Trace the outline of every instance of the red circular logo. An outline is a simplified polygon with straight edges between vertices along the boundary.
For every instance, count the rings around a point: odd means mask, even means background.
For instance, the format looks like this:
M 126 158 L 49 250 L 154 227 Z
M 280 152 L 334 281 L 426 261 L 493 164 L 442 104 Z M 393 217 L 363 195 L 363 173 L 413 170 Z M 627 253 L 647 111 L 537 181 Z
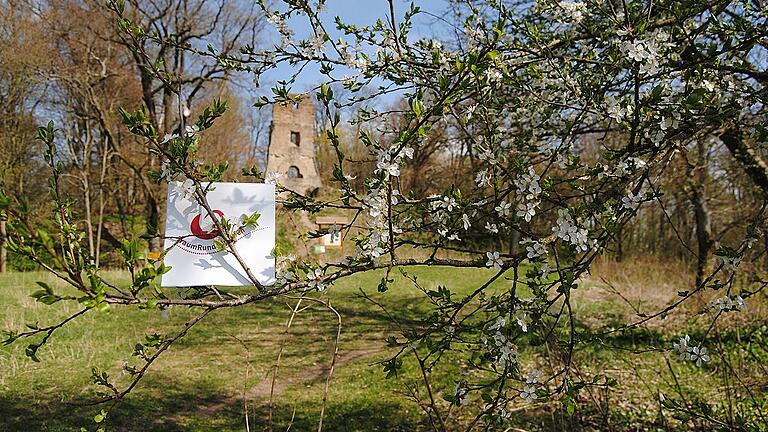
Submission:
M 205 240 L 210 240 L 218 236 L 220 232 L 212 223 L 210 229 L 206 230 L 201 227 L 201 214 L 197 214 L 193 219 L 190 225 L 190 230 L 193 235 L 198 238 Z M 224 215 L 222 211 L 218 210 L 213 210 L 213 212 L 217 217 L 222 218 Z M 203 221 L 209 219 L 209 215 L 205 214 Z

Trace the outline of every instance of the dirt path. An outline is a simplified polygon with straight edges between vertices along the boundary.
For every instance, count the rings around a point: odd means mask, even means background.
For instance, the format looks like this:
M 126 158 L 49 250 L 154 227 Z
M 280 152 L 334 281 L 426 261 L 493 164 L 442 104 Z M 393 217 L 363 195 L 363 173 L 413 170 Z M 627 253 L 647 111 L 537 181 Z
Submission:
M 249 401 L 262 401 L 266 402 L 269 398 L 272 385 L 272 378 L 271 373 L 243 395 L 231 396 L 224 399 L 203 404 L 198 407 L 198 413 L 207 416 L 215 415 L 230 406 L 241 405 L 244 397 Z M 308 384 L 322 381 L 326 379 L 330 364 L 322 363 L 308 368 L 298 373 L 288 376 L 281 376 L 281 371 L 279 371 L 274 387 L 274 396 L 278 395 L 290 387 L 300 384 Z M 362 349 L 352 350 L 339 353 L 334 370 L 334 375 L 342 368 L 353 361 L 374 355 L 382 351 L 385 347 L 380 346 Z

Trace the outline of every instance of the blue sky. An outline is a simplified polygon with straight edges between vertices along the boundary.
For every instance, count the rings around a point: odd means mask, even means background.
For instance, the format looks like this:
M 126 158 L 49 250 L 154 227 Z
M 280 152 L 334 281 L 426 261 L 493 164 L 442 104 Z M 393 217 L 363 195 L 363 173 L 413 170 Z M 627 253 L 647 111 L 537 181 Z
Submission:
M 342 34 L 335 29 L 334 17 L 338 16 L 346 23 L 358 25 L 370 25 L 375 23 L 377 19 L 384 19 L 389 16 L 389 4 L 387 0 L 327 0 L 326 7 L 321 16 L 331 37 L 336 40 Z M 445 14 L 447 4 L 446 0 L 394 0 L 395 17 L 402 17 L 403 13 L 409 9 L 412 2 L 423 10 L 441 16 Z M 441 26 L 438 20 L 425 14 L 420 14 L 414 22 L 412 36 L 416 38 L 433 37 L 446 30 L 445 26 Z M 323 77 L 316 67 L 311 69 L 305 69 L 297 81 L 295 89 L 299 91 L 306 90 L 323 81 Z M 269 92 L 269 87 L 277 80 L 288 78 L 292 72 L 291 65 L 282 65 L 276 70 L 269 73 L 262 77 L 263 91 Z M 301 20 L 295 19 L 288 22 L 297 40 L 306 38 L 310 31 L 309 26 Z M 279 41 L 279 36 L 270 26 L 269 39 L 272 43 Z

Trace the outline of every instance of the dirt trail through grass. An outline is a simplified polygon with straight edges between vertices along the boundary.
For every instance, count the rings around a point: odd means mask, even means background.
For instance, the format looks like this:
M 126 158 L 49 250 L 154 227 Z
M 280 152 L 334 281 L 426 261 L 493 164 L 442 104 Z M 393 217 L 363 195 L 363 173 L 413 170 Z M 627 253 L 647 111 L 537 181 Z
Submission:
M 199 415 L 212 416 L 229 407 L 238 406 L 242 403 L 243 399 L 249 401 L 264 402 L 268 401 L 272 390 L 272 377 L 271 372 L 244 395 L 231 396 L 223 399 L 202 404 L 198 408 Z M 278 375 L 275 381 L 273 393 L 276 396 L 291 387 L 302 384 L 311 384 L 325 380 L 330 367 L 330 362 L 313 366 L 295 374 L 286 377 L 280 375 L 282 371 L 278 371 Z M 383 351 L 384 345 L 367 348 L 351 350 L 339 353 L 334 370 L 334 374 L 339 372 L 344 366 L 356 360 L 372 356 Z

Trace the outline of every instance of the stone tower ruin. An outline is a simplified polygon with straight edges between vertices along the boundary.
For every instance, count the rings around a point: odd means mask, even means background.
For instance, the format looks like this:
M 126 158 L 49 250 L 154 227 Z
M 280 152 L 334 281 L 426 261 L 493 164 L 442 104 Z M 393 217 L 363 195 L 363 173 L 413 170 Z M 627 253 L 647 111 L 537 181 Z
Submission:
M 267 159 L 267 173 L 280 173 L 279 183 L 293 191 L 304 194 L 315 195 L 321 186 L 321 181 L 316 166 L 314 136 L 315 107 L 310 97 L 304 97 L 300 103 L 287 105 L 273 104 L 273 111 Z

